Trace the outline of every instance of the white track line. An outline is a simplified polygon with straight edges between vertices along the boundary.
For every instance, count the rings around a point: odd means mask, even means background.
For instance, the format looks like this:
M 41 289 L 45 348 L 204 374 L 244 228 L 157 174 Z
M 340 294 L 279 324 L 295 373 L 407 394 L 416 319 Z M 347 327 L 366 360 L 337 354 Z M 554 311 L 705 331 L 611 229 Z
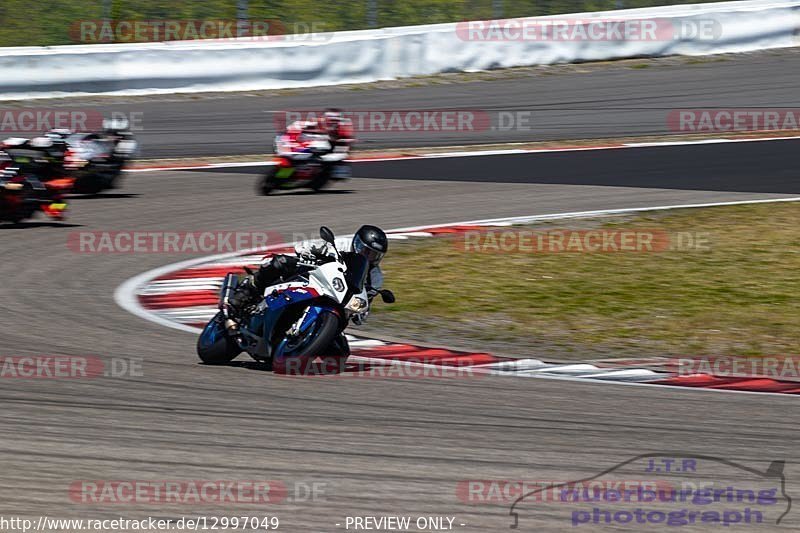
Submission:
M 421 230 L 454 226 L 511 225 L 571 218 L 589 218 L 641 212 L 682 209 L 731 206 L 740 205 L 800 201 L 800 197 L 787 197 L 783 198 L 760 199 L 692 204 L 675 204 L 663 206 L 654 206 L 631 208 L 623 208 L 536 215 L 499 218 L 493 219 L 483 219 L 454 223 L 419 226 L 390 230 L 399 233 L 417 232 Z
M 213 163 L 199 165 L 191 165 L 181 166 L 163 167 L 141 168 L 125 169 L 125 172 L 136 173 L 176 170 L 198 170 L 203 169 L 228 168 L 262 166 L 270 166 L 275 164 L 271 161 L 252 161 L 248 162 Z
M 738 138 L 724 138 L 693 140 L 642 142 L 623 143 L 597 146 L 572 146 L 545 148 L 482 150 L 478 149 L 469 151 L 447 152 L 379 158 L 356 158 L 347 161 L 351 163 L 361 163 L 440 158 L 454 158 L 547 153 L 595 151 L 697 145 L 760 142 L 764 142 L 800 139 L 800 136 L 782 136 L 784 137 Z M 231 168 L 273 165 L 273 161 L 251 161 L 247 162 L 213 163 L 198 165 L 128 169 L 124 171 L 133 173 L 146 172 L 213 169 L 218 168 Z

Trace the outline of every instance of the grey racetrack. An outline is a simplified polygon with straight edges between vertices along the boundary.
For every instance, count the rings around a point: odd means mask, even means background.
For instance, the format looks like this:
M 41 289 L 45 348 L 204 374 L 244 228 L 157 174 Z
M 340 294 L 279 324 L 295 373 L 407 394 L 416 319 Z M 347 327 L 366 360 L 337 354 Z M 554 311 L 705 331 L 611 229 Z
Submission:
M 796 401 L 792 397 L 515 378 L 326 380 L 278 377 L 246 366 L 208 367 L 196 363 L 193 335 L 167 329 L 127 313 L 112 300 L 114 289 L 140 272 L 191 257 L 155 254 L 78 254 L 66 247 L 70 232 L 108 230 L 267 230 L 312 233 L 324 222 L 340 233 L 368 221 L 388 228 L 515 215 L 791 196 L 796 193 L 796 142 L 773 142 L 707 152 L 667 148 L 578 157 L 582 163 L 566 163 L 567 154 L 516 159 L 471 159 L 440 167 L 363 165 L 358 177 L 323 194 L 290 193 L 263 198 L 253 195 L 253 175 L 244 171 L 164 172 L 129 175 L 118 193 L 73 200 L 71 217 L 64 225 L 38 221 L 19 228 L 0 227 L 0 355 L 94 355 L 103 358 L 142 358 L 142 376 L 72 380 L 0 379 L 0 473 L 0 516 L 103 518 L 207 516 L 279 516 L 282 531 L 343 531 L 347 515 L 454 516 L 462 531 L 503 531 L 509 528 L 508 504 L 470 505 L 457 497 L 458 482 L 467 479 L 568 480 L 586 477 L 636 454 L 668 450 L 715 455 L 765 470 L 771 460 L 786 460 L 787 490 L 791 495 L 800 485 Z M 402 105 L 391 98 L 436 106 L 434 92 L 474 105 L 559 105 L 593 107 L 585 114 L 574 114 L 569 125 L 551 115 L 552 135 L 584 136 L 653 131 L 656 106 L 718 104 L 727 98 L 731 105 L 794 105 L 795 58 L 790 54 L 749 64 L 747 59 L 674 69 L 614 70 L 583 76 L 517 80 L 491 90 L 461 86 L 379 93 L 381 103 Z M 325 489 L 314 501 L 294 501 L 273 505 L 81 504 L 69 499 L 68 488 L 77 480 L 265 480 L 318 484 Z M 261 133 L 249 120 L 265 103 L 245 98 L 171 105 L 154 103 L 161 126 L 144 137 L 152 156 L 259 151 Z M 562 514 L 525 515 L 520 530 L 561 531 L 573 528 Z M 602 123 L 627 106 L 645 106 L 640 118 L 603 129 Z M 195 134 L 180 129 L 203 124 L 211 107 L 217 109 L 220 128 Z M 791 511 L 780 527 L 797 530 L 800 519 Z M 333 93 L 341 106 L 365 93 Z M 752 530 L 775 530 L 774 523 L 764 522 Z M 689 526 L 681 529 L 704 532 L 714 527 Z M 189 118 L 177 121 L 181 108 Z M 619 530 L 642 530 L 631 524 Z
M 284 111 L 316 111 L 332 105 L 346 110 L 379 111 L 469 110 L 491 118 L 494 129 L 479 128 L 480 119 L 476 117 L 474 130 L 443 131 L 384 131 L 368 126 L 356 132 L 361 149 L 436 146 L 669 134 L 675 132 L 667 119 L 672 111 L 687 108 L 792 108 L 800 105 L 797 87 L 800 82 L 800 51 L 792 49 L 696 59 L 675 58 L 522 70 L 491 81 L 453 81 L 447 76 L 401 88 L 381 85 L 359 89 L 330 87 L 278 93 L 260 93 L 138 97 L 99 99 L 69 99 L 57 104 L 75 110 L 134 113 L 142 130 L 136 133 L 142 144 L 142 157 L 153 158 L 265 153 L 271 151 L 271 142 Z M 525 121 L 499 123 L 498 113 L 527 113 Z M 24 105 L 49 109 L 53 103 L 32 101 Z

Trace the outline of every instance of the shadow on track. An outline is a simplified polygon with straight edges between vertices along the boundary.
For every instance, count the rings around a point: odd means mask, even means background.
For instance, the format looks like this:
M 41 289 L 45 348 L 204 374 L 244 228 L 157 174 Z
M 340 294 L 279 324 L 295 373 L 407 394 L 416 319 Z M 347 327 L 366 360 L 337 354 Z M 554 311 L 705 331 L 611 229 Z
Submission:
M 800 193 L 800 171 L 797 164 L 800 152 L 800 139 L 771 141 L 663 146 L 608 150 L 573 151 L 448 158 L 439 158 L 357 162 L 352 165 L 354 178 L 546 184 L 559 184 L 672 189 L 793 194 Z M 257 175 L 264 173 L 265 166 L 207 169 L 197 170 L 206 173 L 242 174 Z M 333 188 L 332 193 L 344 192 Z
M 68 228 L 83 227 L 83 224 L 75 224 L 63 222 L 47 221 L 24 221 L 17 223 L 6 223 L 0 222 L 0 230 L 24 229 L 44 227 L 63 228 Z
M 303 195 L 331 194 L 335 195 L 342 194 L 351 194 L 356 191 L 345 189 L 337 189 L 323 189 L 319 191 L 315 191 L 308 189 L 303 189 L 279 191 L 275 191 L 268 196 L 305 196 Z
M 622 149 L 501 155 L 481 157 L 441 158 L 365 162 L 354 165 L 354 176 L 359 177 L 448 181 L 471 181 L 509 183 L 556 184 L 718 191 L 800 194 L 800 171 L 797 164 L 800 152 L 800 140 L 771 141 L 664 146 Z
M 116 199 L 122 199 L 139 198 L 142 194 L 134 193 L 102 193 L 100 194 L 80 194 L 72 195 L 68 198 L 71 200 L 93 200 Z

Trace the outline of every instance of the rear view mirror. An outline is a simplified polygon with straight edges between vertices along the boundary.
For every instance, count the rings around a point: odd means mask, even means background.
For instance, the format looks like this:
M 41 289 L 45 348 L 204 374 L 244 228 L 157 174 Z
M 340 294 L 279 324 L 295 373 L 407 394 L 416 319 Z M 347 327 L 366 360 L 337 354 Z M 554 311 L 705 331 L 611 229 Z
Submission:
M 323 241 L 333 244 L 335 239 L 334 234 L 327 226 L 320 226 L 320 236 Z
M 396 300 L 394 295 L 393 292 L 387 289 L 385 289 L 380 291 L 380 294 L 383 302 L 388 304 L 395 303 Z

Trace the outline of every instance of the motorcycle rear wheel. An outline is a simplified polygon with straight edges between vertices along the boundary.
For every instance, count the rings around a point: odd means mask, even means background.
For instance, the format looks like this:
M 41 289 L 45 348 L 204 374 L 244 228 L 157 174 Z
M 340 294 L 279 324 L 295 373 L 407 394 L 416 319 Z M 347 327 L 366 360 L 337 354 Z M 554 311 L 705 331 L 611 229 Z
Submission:
M 268 195 L 277 187 L 277 183 L 275 179 L 276 168 L 271 168 L 258 180 L 256 188 L 258 194 L 264 196 Z
M 214 365 L 220 365 L 229 363 L 241 353 L 241 349 L 235 341 L 229 337 L 225 329 L 221 311 L 206 325 L 197 342 L 197 352 L 199 357 L 205 364 Z

